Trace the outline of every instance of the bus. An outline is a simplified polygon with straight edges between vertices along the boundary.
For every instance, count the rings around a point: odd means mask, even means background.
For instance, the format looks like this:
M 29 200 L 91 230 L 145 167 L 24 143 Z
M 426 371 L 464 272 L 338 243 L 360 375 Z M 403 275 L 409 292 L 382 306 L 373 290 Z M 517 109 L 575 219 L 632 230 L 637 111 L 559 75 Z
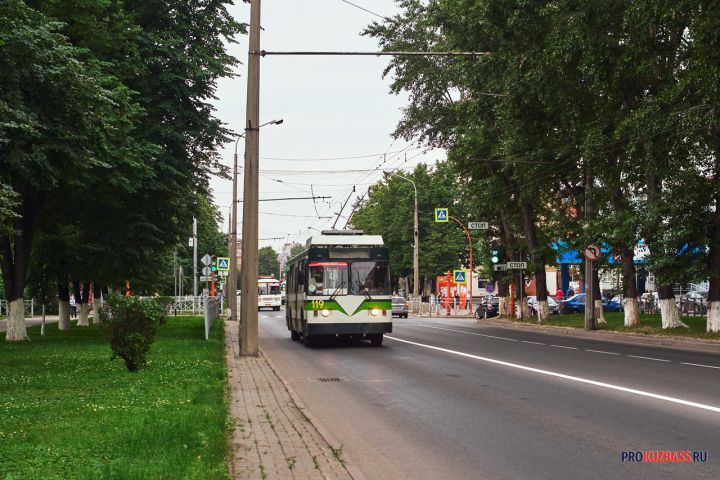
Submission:
M 291 258 L 288 263 L 286 302 L 286 323 L 292 339 L 311 346 L 316 339 L 325 336 L 349 337 L 369 339 L 374 346 L 382 345 L 384 333 L 392 332 L 391 284 L 389 266 L 389 253 L 380 235 L 367 235 L 358 230 L 328 230 L 309 238 L 306 243 L 306 250 Z
M 280 281 L 271 277 L 258 277 L 258 310 L 265 308 L 271 308 L 276 311 L 279 311 L 281 307 L 281 298 Z

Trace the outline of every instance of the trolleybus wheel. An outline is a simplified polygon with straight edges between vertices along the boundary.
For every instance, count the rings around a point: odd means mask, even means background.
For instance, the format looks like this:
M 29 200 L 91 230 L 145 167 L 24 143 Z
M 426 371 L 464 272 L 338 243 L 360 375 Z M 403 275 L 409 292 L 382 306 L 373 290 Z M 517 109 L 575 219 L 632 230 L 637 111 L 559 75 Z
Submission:
M 370 340 L 372 345 L 378 347 L 382 345 L 383 341 L 383 334 L 374 334 L 370 335 Z
M 291 338 L 293 341 L 297 341 L 300 340 L 301 336 L 300 333 L 294 330 L 292 330 L 291 333 Z

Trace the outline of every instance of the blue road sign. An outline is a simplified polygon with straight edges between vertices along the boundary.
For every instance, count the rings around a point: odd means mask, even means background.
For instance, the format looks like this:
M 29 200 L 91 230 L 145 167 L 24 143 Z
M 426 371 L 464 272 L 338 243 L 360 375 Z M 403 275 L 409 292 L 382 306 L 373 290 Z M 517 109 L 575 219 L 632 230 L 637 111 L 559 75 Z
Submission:
M 227 257 L 218 257 L 217 260 L 217 269 L 220 271 L 228 271 L 229 269 L 229 263 L 230 259 Z
M 467 282 L 466 271 L 464 270 L 455 270 L 453 271 L 454 279 L 454 283 L 459 284 L 466 284 Z
M 444 223 L 444 222 L 448 222 L 449 216 L 448 208 L 435 208 L 435 222 Z
M 492 294 L 494 291 L 495 290 L 494 285 L 493 283 L 488 283 L 485 287 L 485 289 L 488 294 Z

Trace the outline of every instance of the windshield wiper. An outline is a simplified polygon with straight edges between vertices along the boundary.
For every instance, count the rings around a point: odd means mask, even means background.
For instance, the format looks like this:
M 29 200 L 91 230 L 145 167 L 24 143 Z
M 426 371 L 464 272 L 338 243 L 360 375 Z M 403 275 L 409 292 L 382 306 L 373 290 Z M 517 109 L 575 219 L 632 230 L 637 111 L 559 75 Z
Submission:
M 359 279 L 359 275 L 358 274 L 358 278 L 356 281 L 357 284 L 360 288 L 362 292 L 367 299 L 372 300 L 372 299 L 369 293 L 362 283 L 361 283 Z
M 335 296 L 339 293 L 340 289 L 342 289 L 344 285 L 344 280 L 342 280 L 340 284 L 335 290 L 328 300 L 333 300 Z

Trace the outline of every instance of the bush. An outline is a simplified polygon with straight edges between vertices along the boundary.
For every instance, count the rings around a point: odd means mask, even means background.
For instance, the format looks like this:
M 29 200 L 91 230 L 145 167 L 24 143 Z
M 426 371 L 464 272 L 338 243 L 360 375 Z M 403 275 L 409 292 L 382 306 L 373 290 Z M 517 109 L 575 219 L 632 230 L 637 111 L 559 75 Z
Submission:
M 134 297 L 111 296 L 99 313 L 102 328 L 106 331 L 109 336 L 114 358 L 119 357 L 123 359 L 128 370 L 134 372 L 146 366 L 146 358 L 158 327 L 165 314 L 163 307 L 157 302 L 153 300 Z
M 170 296 L 160 296 L 153 299 L 164 309 L 164 314 L 160 320 L 160 325 L 166 324 L 166 317 L 169 316 L 176 303 L 175 298 Z

